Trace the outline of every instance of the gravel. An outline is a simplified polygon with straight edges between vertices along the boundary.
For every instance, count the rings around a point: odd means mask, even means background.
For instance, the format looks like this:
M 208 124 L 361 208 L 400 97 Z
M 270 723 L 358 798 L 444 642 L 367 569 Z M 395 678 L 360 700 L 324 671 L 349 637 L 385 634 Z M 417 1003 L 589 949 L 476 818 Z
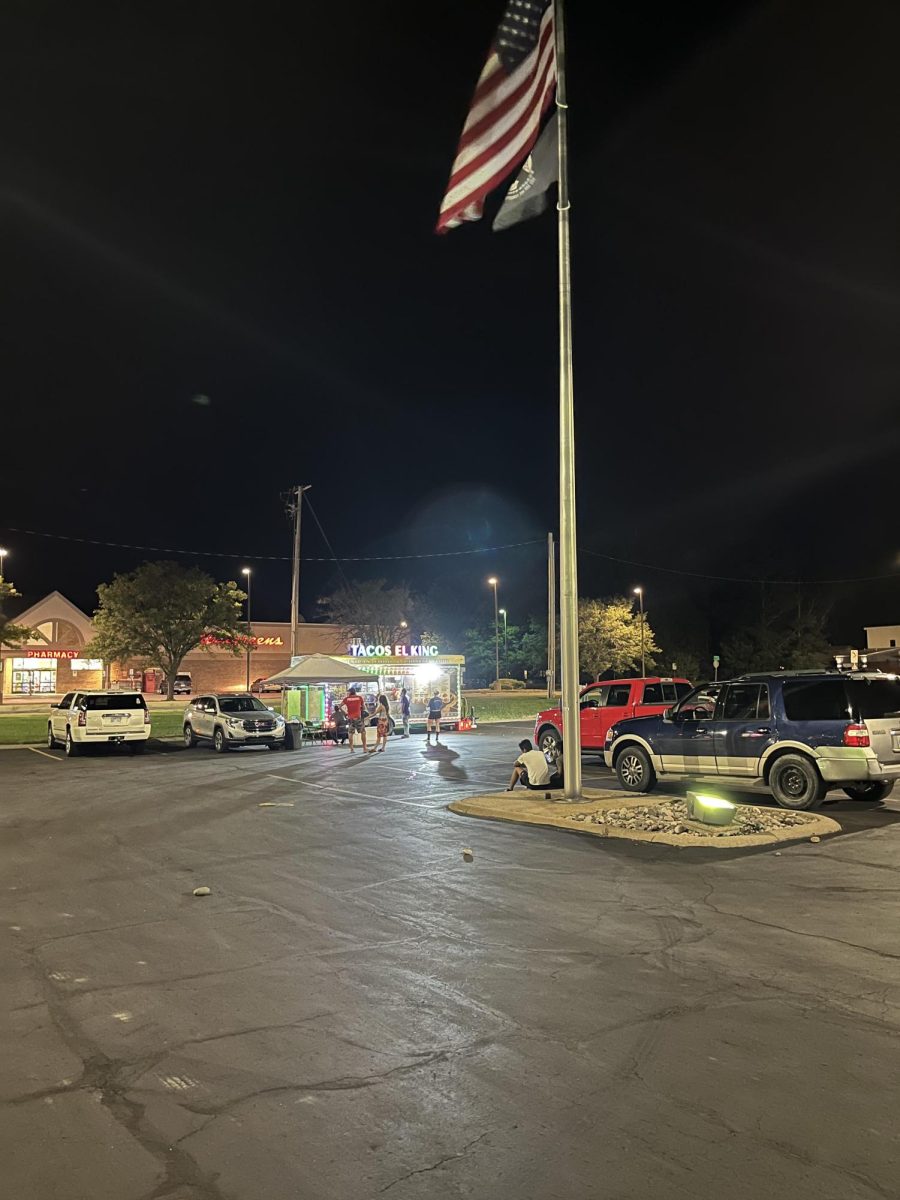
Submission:
M 688 820 L 685 801 L 671 801 L 647 805 L 639 805 L 588 813 L 574 813 L 569 819 L 574 821 L 651 832 L 682 834 L 698 837 L 716 837 L 759 834 L 806 825 L 814 819 L 807 814 L 775 809 L 767 809 L 745 806 L 738 806 L 732 824 L 725 826 L 702 826 Z

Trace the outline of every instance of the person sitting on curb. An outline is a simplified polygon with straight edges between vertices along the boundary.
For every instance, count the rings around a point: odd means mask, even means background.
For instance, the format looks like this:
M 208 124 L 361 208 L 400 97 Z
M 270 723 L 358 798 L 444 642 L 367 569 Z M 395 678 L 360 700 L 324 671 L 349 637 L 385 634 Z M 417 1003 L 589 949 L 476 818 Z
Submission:
M 558 772 L 552 773 L 544 753 L 535 749 L 530 739 L 524 739 L 519 744 L 520 754 L 515 763 L 507 791 L 511 791 L 521 782 L 530 790 L 540 791 L 562 787 L 562 778 Z

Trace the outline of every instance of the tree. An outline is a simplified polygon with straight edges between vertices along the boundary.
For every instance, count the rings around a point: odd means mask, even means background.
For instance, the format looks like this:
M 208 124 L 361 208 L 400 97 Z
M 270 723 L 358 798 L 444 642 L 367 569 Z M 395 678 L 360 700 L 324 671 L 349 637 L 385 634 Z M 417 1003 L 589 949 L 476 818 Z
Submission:
M 745 624 L 723 641 L 721 656 L 724 675 L 732 676 L 756 671 L 822 669 L 834 663 L 827 633 L 829 607 L 816 599 L 798 597 L 796 602 L 783 602 L 777 607 L 764 603 L 756 620 Z
M 613 597 L 606 600 L 580 599 L 579 607 L 580 667 L 596 678 L 609 668 L 616 676 L 641 667 L 641 629 L 640 614 L 635 612 L 633 604 L 627 597 Z M 645 611 L 644 618 L 644 658 L 647 666 L 652 666 L 660 653 Z
M 473 627 L 464 631 L 464 652 L 466 660 L 466 678 L 469 685 L 485 686 L 494 681 L 496 673 L 495 654 L 496 648 L 494 623 L 492 619 L 489 624 Z
M 204 635 L 212 635 L 218 649 L 230 647 L 237 656 L 246 644 L 247 631 L 240 619 L 242 603 L 246 597 L 235 582 L 219 583 L 201 570 L 163 561 L 145 564 L 129 574 L 114 576 L 113 582 L 98 586 L 99 606 L 94 615 L 94 636 L 86 652 L 107 662 L 137 659 L 164 670 L 167 682 L 167 699 L 173 700 L 175 676 L 186 654 L 203 644 Z
M 16 598 L 20 595 L 13 584 L 0 577 L 0 646 L 5 646 L 9 648 L 16 648 L 22 645 L 33 631 L 28 627 L 13 623 L 5 614 L 4 607 L 7 600 Z
M 410 632 L 415 615 L 415 603 L 407 585 L 388 586 L 385 580 L 372 580 L 346 585 L 320 600 L 320 604 L 331 622 L 341 627 L 343 634 L 349 641 L 357 639 L 386 646 L 409 640 Z

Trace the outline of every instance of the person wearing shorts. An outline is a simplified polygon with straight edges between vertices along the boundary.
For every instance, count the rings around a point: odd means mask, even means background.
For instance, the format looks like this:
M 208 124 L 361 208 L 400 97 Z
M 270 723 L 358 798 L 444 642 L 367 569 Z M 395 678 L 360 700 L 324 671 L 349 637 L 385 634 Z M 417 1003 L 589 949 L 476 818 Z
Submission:
M 426 745 L 430 745 L 432 732 L 435 736 L 435 744 L 440 741 L 440 723 L 441 715 L 444 703 L 438 690 L 427 703 L 426 724 Z
M 385 694 L 379 694 L 375 712 L 377 719 L 376 750 L 381 753 L 386 749 L 390 728 L 390 716 L 389 703 Z
M 367 751 L 365 719 L 365 707 L 363 699 L 352 686 L 342 701 L 340 707 L 347 717 L 348 740 L 350 752 L 354 752 L 354 733 L 360 734 L 363 751 Z
M 520 755 L 516 760 L 507 790 L 512 792 L 519 783 L 524 784 L 528 789 L 538 791 L 562 787 L 562 780 L 559 774 L 552 770 L 543 752 L 535 749 L 530 739 L 523 739 L 519 744 Z

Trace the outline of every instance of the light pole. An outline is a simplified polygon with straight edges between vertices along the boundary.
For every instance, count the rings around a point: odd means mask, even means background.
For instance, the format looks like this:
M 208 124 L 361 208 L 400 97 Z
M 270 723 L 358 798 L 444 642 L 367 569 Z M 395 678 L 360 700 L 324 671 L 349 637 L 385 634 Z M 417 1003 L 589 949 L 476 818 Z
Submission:
M 5 666 L 2 657 L 2 646 L 0 646 L 0 706 L 3 702 L 4 672 Z M 6 549 L 0 548 L 0 584 L 3 584 L 4 568 L 4 559 L 8 552 Z
M 500 691 L 500 671 L 499 664 L 500 660 L 499 649 L 499 620 L 498 597 L 498 579 L 492 576 L 487 581 L 488 585 L 493 588 L 494 612 L 495 626 L 495 686 L 496 690 Z
M 249 694 L 251 682 L 251 570 L 249 567 L 244 567 L 241 572 L 246 577 L 247 595 L 247 632 L 246 655 L 246 689 Z
M 508 675 L 509 670 L 508 655 L 508 629 L 507 610 L 504 608 L 499 608 L 499 614 L 503 616 L 504 630 L 504 672 Z
M 642 678 L 646 677 L 645 662 L 645 642 L 644 619 L 644 595 L 642 587 L 634 587 L 634 594 L 638 596 L 640 605 L 640 629 L 641 651 L 641 674 Z

